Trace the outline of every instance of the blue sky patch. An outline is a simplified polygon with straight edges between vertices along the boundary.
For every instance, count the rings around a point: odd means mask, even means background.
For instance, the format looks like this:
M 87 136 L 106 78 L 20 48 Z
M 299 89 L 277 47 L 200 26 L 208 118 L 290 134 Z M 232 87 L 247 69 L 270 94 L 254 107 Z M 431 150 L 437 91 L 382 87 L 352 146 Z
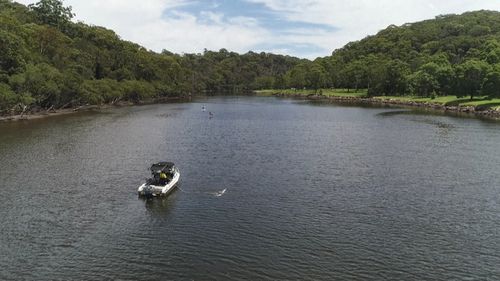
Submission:
M 271 10 L 261 3 L 253 3 L 242 0 L 219 0 L 205 1 L 199 0 L 187 2 L 186 4 L 169 11 L 166 11 L 165 16 L 168 17 L 177 17 L 176 12 L 180 12 L 190 14 L 199 17 L 200 20 L 204 21 L 208 19 L 203 19 L 203 14 L 206 12 L 210 12 L 224 15 L 224 19 L 227 20 L 230 18 L 241 17 L 247 17 L 256 19 L 261 27 L 277 32 L 290 32 L 290 30 L 301 28 L 302 29 L 312 29 L 330 32 L 337 30 L 332 26 L 324 24 L 319 24 L 296 21 L 289 21 L 279 13 Z
M 261 3 L 254 3 L 243 0 L 213 0 L 209 1 L 195 0 L 186 3 L 171 10 L 165 11 L 164 18 L 177 18 L 182 14 L 188 14 L 196 17 L 199 23 L 207 25 L 216 24 L 225 24 L 230 23 L 231 19 L 240 18 L 253 18 L 258 26 L 267 30 L 276 36 L 288 36 L 296 34 L 299 30 L 302 34 L 310 29 L 312 33 L 322 32 L 329 33 L 339 30 L 336 27 L 325 24 L 320 24 L 297 21 L 293 21 L 286 18 L 285 15 L 270 9 Z M 270 43 L 253 46 L 258 50 L 289 50 L 294 54 L 301 54 L 325 52 L 324 49 L 312 44 L 285 45 L 277 43 Z M 208 16 L 207 13 L 215 14 L 217 22 Z

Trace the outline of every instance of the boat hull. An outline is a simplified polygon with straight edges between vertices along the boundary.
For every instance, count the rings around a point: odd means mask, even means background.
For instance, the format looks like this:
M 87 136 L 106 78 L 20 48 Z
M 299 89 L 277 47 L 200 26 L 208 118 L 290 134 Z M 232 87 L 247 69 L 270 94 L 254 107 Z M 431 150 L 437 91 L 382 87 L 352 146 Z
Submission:
M 165 185 L 154 185 L 146 183 L 142 184 L 138 189 L 138 194 L 139 196 L 150 197 L 157 197 L 168 196 L 177 186 L 180 176 L 180 174 L 178 170 L 176 170 L 172 179 Z

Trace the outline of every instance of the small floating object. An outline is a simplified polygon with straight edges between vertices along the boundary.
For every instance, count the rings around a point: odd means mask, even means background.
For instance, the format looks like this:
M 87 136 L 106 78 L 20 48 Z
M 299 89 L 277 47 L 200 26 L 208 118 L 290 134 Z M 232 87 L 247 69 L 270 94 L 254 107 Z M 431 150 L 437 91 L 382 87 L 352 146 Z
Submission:
M 216 197 L 220 197 L 224 195 L 226 193 L 227 189 L 228 188 L 224 189 L 221 191 L 217 192 L 214 194 Z
M 153 177 L 149 179 L 143 184 L 138 188 L 138 192 L 139 196 L 144 197 L 153 197 L 168 196 L 176 187 L 180 177 L 180 173 L 177 167 L 171 162 L 159 162 L 152 165 L 150 169 Z
M 205 106 L 202 106 L 202 111 L 205 112 L 206 110 Z

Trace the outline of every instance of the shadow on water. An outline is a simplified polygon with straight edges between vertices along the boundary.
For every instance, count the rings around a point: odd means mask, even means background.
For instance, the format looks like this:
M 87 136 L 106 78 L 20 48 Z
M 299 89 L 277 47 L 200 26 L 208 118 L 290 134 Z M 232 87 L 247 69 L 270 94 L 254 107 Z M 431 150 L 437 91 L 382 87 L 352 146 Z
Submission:
M 473 115 L 461 114 L 449 112 L 443 112 L 431 109 L 415 108 L 411 108 L 407 109 L 399 110 L 394 110 L 381 112 L 376 114 L 376 116 L 381 117 L 407 116 L 427 116 L 442 117 L 447 116 L 456 117 L 473 118 L 474 116 Z M 419 121 L 417 120 L 413 120 L 417 122 Z
M 350 102 L 345 102 L 333 100 L 313 100 L 295 99 L 295 101 L 299 104 L 309 105 L 316 106 L 333 106 L 358 108 L 394 108 L 394 107 L 390 105 L 378 104 L 374 104 L 363 102 L 358 102 L 354 101 Z
M 468 280 L 483 279 L 500 280 L 500 245 L 499 226 L 500 201 L 498 172 L 500 125 L 453 117 L 448 114 L 427 114 L 407 108 L 366 106 L 374 109 L 348 108 L 338 104 L 253 98 L 237 99 L 214 98 L 198 104 L 154 105 L 111 109 L 104 114 L 85 114 L 34 122 L 0 125 L 0 215 L 2 222 L 0 241 L 0 280 L 142 280 L 224 280 L 365 280 Z M 169 159 L 180 165 L 182 184 L 166 198 L 138 199 L 136 190 L 154 160 Z M 112 196 L 107 196 L 110 187 L 123 186 Z M 216 112 L 213 122 L 205 122 L 209 111 Z M 182 112 L 170 108 L 186 108 Z
M 176 116 L 176 114 L 172 113 L 161 113 L 163 114 L 159 114 L 155 115 L 155 117 L 162 118 L 172 118 Z
M 412 112 L 407 110 L 401 110 L 397 111 L 389 111 L 383 112 L 376 114 L 376 116 L 383 117 L 390 117 L 400 115 L 408 115 L 412 114 Z
M 139 198 L 139 200 L 144 201 L 145 207 L 148 214 L 155 217 L 165 217 L 169 215 L 175 207 L 176 203 L 176 199 L 179 193 L 179 190 L 174 190 L 169 196 L 161 198 Z
M 452 130 L 456 128 L 456 126 L 452 124 L 445 122 L 439 120 L 435 118 L 428 118 L 429 114 L 423 111 L 405 110 L 398 110 L 394 111 L 387 111 L 376 114 L 376 116 L 384 118 L 386 117 L 403 116 L 414 116 L 413 118 L 409 118 L 410 121 L 422 124 L 430 125 L 435 127 L 439 129 L 443 133 L 447 133 Z M 434 116 L 446 116 L 442 114 L 438 114 Z
M 448 130 L 456 128 L 455 127 L 455 125 L 454 125 L 440 121 L 439 120 L 424 118 L 426 119 L 414 119 L 410 120 L 419 123 L 430 125 L 434 126 L 440 129 L 444 129 Z
M 487 123 L 498 124 L 500 123 L 500 119 L 492 117 L 463 112 L 451 111 L 443 111 L 438 109 L 419 107 L 414 107 L 401 105 L 387 104 L 376 104 L 360 102 L 346 102 L 331 100 L 298 100 L 297 104 L 300 104 L 316 106 L 335 106 L 349 108 L 383 109 L 391 110 L 390 111 L 386 111 L 376 114 L 376 116 L 383 117 L 389 117 L 401 115 L 416 115 L 439 116 L 446 116 L 465 119 L 475 119 Z

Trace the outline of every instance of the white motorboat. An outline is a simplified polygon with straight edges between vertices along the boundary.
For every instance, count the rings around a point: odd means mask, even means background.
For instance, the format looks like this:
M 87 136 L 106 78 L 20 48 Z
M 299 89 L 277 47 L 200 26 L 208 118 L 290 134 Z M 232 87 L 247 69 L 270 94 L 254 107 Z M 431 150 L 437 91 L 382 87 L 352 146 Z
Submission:
M 170 194 L 176 187 L 180 177 L 180 173 L 177 167 L 171 162 L 160 162 L 152 165 L 150 169 L 153 177 L 149 179 L 143 184 L 138 188 L 138 192 L 139 196 L 149 197 L 166 196 Z

